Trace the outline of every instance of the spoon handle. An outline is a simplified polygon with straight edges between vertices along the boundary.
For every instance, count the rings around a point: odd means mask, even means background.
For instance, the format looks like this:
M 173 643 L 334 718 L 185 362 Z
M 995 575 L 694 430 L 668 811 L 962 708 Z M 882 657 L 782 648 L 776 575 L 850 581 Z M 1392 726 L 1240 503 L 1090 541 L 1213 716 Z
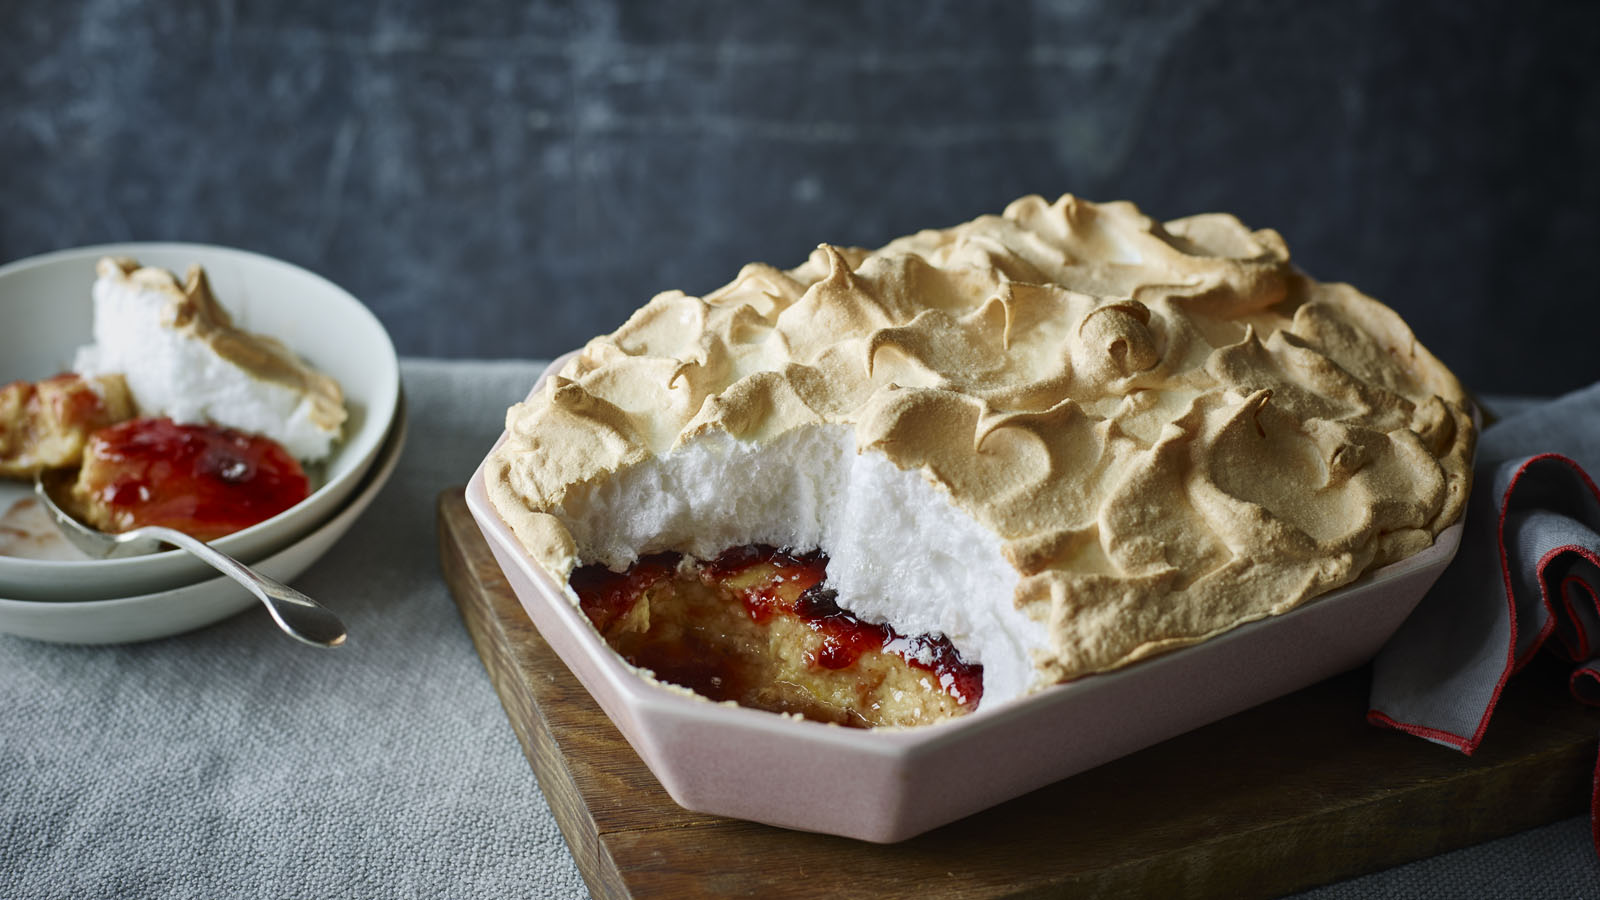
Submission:
M 313 646 L 334 647 L 343 644 L 347 637 L 345 627 L 336 615 L 309 597 L 282 583 L 259 573 L 206 543 L 180 531 L 158 526 L 149 526 L 138 531 L 181 547 L 248 589 L 261 600 L 280 629 L 290 636 Z

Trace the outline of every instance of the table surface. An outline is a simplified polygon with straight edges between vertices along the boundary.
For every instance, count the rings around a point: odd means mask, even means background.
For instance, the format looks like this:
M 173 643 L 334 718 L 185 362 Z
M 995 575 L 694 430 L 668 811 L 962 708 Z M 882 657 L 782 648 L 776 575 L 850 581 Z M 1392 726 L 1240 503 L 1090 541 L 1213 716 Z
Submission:
M 316 651 L 279 636 L 256 609 L 214 626 L 170 639 L 117 647 L 69 647 L 0 636 L 0 898 L 289 896 L 429 896 L 582 897 L 588 895 L 439 574 L 433 520 L 436 495 L 445 485 L 463 483 L 500 430 L 504 407 L 524 394 L 543 365 L 537 362 L 444 362 L 408 359 L 401 366 L 413 420 L 409 443 L 393 479 L 360 523 L 296 585 L 336 609 L 351 627 L 350 645 L 335 651 Z M 1296 896 L 1321 900 L 1350 897 L 1570 897 L 1600 885 L 1600 865 L 1590 848 L 1587 820 L 1581 817 Z

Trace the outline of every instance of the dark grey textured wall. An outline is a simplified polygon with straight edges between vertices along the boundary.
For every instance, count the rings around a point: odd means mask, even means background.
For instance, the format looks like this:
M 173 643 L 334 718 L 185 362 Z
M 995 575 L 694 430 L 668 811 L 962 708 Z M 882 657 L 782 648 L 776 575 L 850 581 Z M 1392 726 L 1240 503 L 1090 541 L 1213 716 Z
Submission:
M 1164 218 L 1218 208 L 1281 231 L 1309 272 L 1355 283 L 1401 310 L 1428 344 L 1480 391 L 1557 392 L 1599 379 L 1600 302 L 1591 269 L 1600 247 L 1600 83 L 1600 4 L 1431 2 L 974 2 L 486 4 L 456 1 L 182 3 L 154 0 L 0 3 L 0 259 L 103 240 L 184 239 L 243 246 L 303 264 L 342 283 L 379 312 L 405 354 L 548 357 L 612 327 L 658 289 L 710 290 L 751 259 L 793 265 L 818 241 L 872 245 L 921 226 L 953 224 L 1030 192 L 1130 199 Z

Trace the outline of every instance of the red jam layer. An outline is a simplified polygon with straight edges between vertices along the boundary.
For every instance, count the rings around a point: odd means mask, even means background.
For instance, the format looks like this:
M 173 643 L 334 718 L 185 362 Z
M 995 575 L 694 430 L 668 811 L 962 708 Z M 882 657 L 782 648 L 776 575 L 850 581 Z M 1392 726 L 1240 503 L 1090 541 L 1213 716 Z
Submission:
M 823 640 L 805 655 L 806 665 L 820 670 L 849 670 L 867 653 L 895 654 L 909 666 L 931 673 L 939 687 L 968 710 L 976 708 L 983 694 L 982 666 L 964 662 L 946 636 L 904 636 L 885 624 L 867 623 L 837 605 L 837 594 L 824 586 L 828 558 L 820 552 L 797 553 L 757 544 L 731 548 L 701 567 L 701 575 L 725 586 L 741 573 L 758 565 L 772 566 L 775 574 L 751 586 L 733 589 L 750 621 L 761 625 L 780 615 L 801 620 Z M 614 625 L 626 617 L 645 592 L 675 576 L 681 557 L 673 552 L 645 556 L 622 573 L 614 572 L 596 564 L 575 569 L 569 582 L 579 597 L 584 611 L 602 634 L 609 635 Z M 669 653 L 652 649 L 654 660 L 630 659 L 632 663 L 654 670 L 660 678 L 689 687 L 713 700 L 737 699 L 745 686 L 738 660 L 704 658 L 705 654 L 679 648 Z
M 310 482 L 299 463 L 281 444 L 263 436 L 208 424 L 177 424 L 166 418 L 132 420 L 99 430 L 90 436 L 75 493 L 87 516 L 100 528 L 117 531 L 148 525 L 171 527 L 203 540 L 213 540 L 271 518 L 309 496 Z

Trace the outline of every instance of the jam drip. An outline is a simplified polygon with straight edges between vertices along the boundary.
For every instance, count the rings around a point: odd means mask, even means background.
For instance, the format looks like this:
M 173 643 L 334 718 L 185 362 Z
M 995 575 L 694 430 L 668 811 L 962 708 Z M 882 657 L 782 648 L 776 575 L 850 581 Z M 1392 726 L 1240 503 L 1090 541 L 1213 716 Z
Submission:
M 904 666 L 931 674 L 933 689 L 948 695 L 962 711 L 976 708 L 982 696 L 982 665 L 966 664 L 946 636 L 903 636 L 886 624 L 867 623 L 838 605 L 836 592 L 824 586 L 828 558 L 820 552 L 801 553 L 760 545 L 734 547 L 697 567 L 682 565 L 682 557 L 672 552 L 646 556 L 621 573 L 594 564 L 575 570 L 570 581 L 585 613 L 613 647 L 633 664 L 653 671 L 660 679 L 689 688 L 713 700 L 726 700 L 853 725 L 875 725 L 871 709 L 842 716 L 784 695 L 806 680 L 774 675 L 772 658 L 790 655 L 766 645 L 775 627 L 792 621 L 813 635 L 798 655 L 803 671 L 822 684 L 861 671 L 864 679 L 882 679 L 881 664 L 869 674 L 861 663 L 875 655 L 896 657 Z M 786 679 L 782 690 L 756 683 L 762 677 Z M 661 621 L 668 604 L 682 621 Z
M 134 419 L 96 431 L 90 438 L 73 496 L 92 525 L 110 531 L 124 531 L 137 526 L 158 525 L 174 528 L 204 540 L 212 540 L 265 520 L 295 505 L 310 494 L 309 480 L 293 455 L 271 438 L 208 424 L 178 424 L 167 418 Z
M 647 589 L 671 576 L 681 557 L 675 553 L 660 553 L 643 557 L 622 573 L 615 573 L 600 565 L 590 565 L 575 569 L 568 582 L 582 600 L 582 608 L 596 628 L 604 633 L 612 629 L 615 624 L 630 612 Z
M 837 593 L 818 584 L 804 592 L 795 605 L 794 613 L 825 636 L 821 649 L 814 654 L 814 663 L 829 669 L 842 669 L 853 665 L 863 653 L 880 650 L 900 656 L 907 664 L 935 674 L 941 688 L 963 704 L 975 707 L 981 698 L 983 687 L 981 665 L 965 663 L 950 640 L 942 635 L 903 636 L 886 624 L 867 623 L 837 605 Z

